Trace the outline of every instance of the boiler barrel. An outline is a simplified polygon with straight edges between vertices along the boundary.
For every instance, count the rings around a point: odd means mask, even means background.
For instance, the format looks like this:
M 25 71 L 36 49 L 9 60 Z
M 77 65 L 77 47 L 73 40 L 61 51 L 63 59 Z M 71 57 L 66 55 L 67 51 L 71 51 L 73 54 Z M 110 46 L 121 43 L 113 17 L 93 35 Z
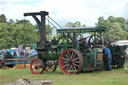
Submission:
M 46 53 L 38 51 L 38 56 L 40 59 L 53 60 L 58 60 L 59 59 L 59 55 L 61 54 L 57 53 L 52 53 L 50 52 Z

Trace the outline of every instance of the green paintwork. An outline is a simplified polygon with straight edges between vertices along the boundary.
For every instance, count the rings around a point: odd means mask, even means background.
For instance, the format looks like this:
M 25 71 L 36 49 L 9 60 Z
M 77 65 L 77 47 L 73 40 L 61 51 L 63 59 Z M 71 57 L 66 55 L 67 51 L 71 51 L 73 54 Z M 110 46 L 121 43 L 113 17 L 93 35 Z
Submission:
M 124 65 L 125 59 L 126 54 L 125 56 L 125 49 L 128 47 L 125 45 L 122 46 L 111 46 L 109 47 L 111 52 L 112 57 L 112 61 L 111 65 Z M 117 58 L 119 57 L 114 55 L 119 55 L 123 58 Z M 114 58 L 115 58 L 115 59 L 114 60 Z M 118 61 L 117 62 L 117 60 L 118 60 Z
M 32 44 L 32 49 L 36 50 L 35 49 L 37 48 L 36 44 Z
M 84 48 L 84 52 L 81 52 L 82 55 L 84 59 L 84 62 L 83 71 L 87 71 L 99 69 L 102 69 L 103 61 L 102 59 L 102 61 L 98 61 L 97 58 L 97 54 L 99 53 L 103 53 L 103 48 L 97 48 L 89 49 L 92 51 L 88 51 L 88 48 Z M 51 52 L 51 49 L 48 49 L 48 53 L 45 53 L 44 55 L 45 59 L 49 59 L 58 60 L 60 55 L 63 50 L 70 49 L 75 49 L 79 51 L 80 51 L 78 44 L 77 42 L 72 48 L 67 42 L 62 42 L 64 43 L 59 45 L 53 46 L 52 45 L 52 49 L 56 49 L 58 51 L 52 50 Z M 86 28 L 84 27 L 78 28 L 62 29 L 57 29 L 57 33 L 71 33 L 75 32 L 78 33 L 93 32 L 103 32 L 107 30 L 107 28 L 102 26 L 99 26 L 95 27 L 86 27 Z M 90 67 L 90 69 L 88 69 L 88 64 Z M 66 37 L 64 34 L 65 38 L 66 38 Z
M 48 48 L 48 53 L 45 53 L 44 56 L 45 59 L 49 59 L 58 60 L 59 59 L 60 51 L 58 47 L 59 46 L 54 46 L 56 45 L 50 47 L 53 47 L 49 49 Z
M 83 71 L 88 71 L 87 65 L 88 66 L 89 65 L 90 66 L 90 70 L 101 69 L 102 69 L 103 61 L 98 61 L 97 56 L 98 53 L 102 53 L 103 51 L 103 49 L 101 48 L 94 48 L 89 52 L 85 52 L 84 55 L 84 64 Z M 91 57 L 88 57 L 89 56 Z
M 45 50 L 44 52 L 40 52 L 40 56 L 44 58 L 42 59 L 51 60 L 59 60 L 59 57 L 62 51 L 63 52 L 65 50 L 70 49 L 74 49 L 78 51 L 82 54 L 84 61 L 84 65 L 82 70 L 85 71 L 95 70 L 98 69 L 102 69 L 103 61 L 104 60 L 98 61 L 97 54 L 99 53 L 103 53 L 103 49 L 101 45 L 101 47 L 96 47 L 92 48 L 90 47 L 82 46 L 84 50 L 82 50 L 78 47 L 81 47 L 78 45 L 80 45 L 77 39 L 76 35 L 74 35 L 74 32 L 77 33 L 95 32 L 99 33 L 104 32 L 108 29 L 107 28 L 103 26 L 98 26 L 96 27 L 82 27 L 78 28 L 78 26 L 76 29 L 76 27 L 64 29 L 57 29 L 57 33 L 62 33 L 62 37 L 61 35 L 59 39 L 58 37 L 58 42 L 60 38 L 61 39 L 63 40 L 57 43 L 59 44 L 55 45 L 54 45 L 47 49 L 45 53 Z M 71 43 L 66 42 L 68 41 L 64 41 L 69 38 L 71 37 L 71 39 L 69 39 L 73 42 Z M 87 45 L 89 44 L 87 43 L 86 43 Z M 104 57 L 102 56 L 101 56 L 102 58 Z M 91 67 L 88 67 L 89 66 Z
M 88 48 L 84 48 L 85 50 L 83 51 L 86 51 L 82 53 L 82 54 L 84 58 L 84 62 L 83 71 L 87 71 L 99 69 L 102 69 L 103 63 L 103 59 L 102 61 L 98 61 L 97 58 L 97 54 L 99 53 L 103 53 L 103 48 L 94 48 L 90 50 L 92 51 L 88 51 Z M 106 27 L 102 26 L 98 26 L 96 27 L 74 27 L 62 29 L 57 29 L 57 33 L 79 33 L 94 32 L 98 32 L 99 33 L 104 32 L 108 29 Z M 72 48 L 75 49 L 76 49 L 80 51 L 79 46 L 76 46 L 79 44 L 77 44 Z M 90 66 L 90 69 L 87 67 Z

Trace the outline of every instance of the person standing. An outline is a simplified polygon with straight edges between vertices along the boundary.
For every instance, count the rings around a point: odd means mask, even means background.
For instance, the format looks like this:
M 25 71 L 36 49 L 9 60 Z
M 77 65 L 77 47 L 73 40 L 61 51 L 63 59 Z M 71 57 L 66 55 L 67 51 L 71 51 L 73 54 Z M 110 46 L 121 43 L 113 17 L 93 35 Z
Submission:
M 106 59 L 105 57 L 107 65 L 106 67 L 106 71 L 107 70 L 111 71 L 112 70 L 111 67 L 111 54 L 110 50 L 106 44 L 105 50 L 104 48 L 104 52 Z
M 16 59 L 17 55 L 16 50 L 15 48 L 13 51 L 13 57 L 15 57 Z
M 10 59 L 14 58 L 8 50 L 6 55 L 5 58 L 6 59 Z
M 24 57 L 24 53 L 23 48 L 20 53 L 20 56 L 23 57 Z

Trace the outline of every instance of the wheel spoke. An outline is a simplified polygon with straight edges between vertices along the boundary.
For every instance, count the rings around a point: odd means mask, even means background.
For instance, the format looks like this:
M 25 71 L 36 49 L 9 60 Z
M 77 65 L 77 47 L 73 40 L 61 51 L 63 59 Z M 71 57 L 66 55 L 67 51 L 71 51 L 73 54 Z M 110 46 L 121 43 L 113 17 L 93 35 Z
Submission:
M 66 69 L 69 70 L 69 66 L 70 68 L 69 64 Z
M 40 69 L 40 67 L 41 66 L 37 65 L 38 69 Z
M 65 68 L 67 66 L 69 66 L 69 64 L 67 64 L 62 67 Z
M 68 61 L 64 61 L 63 63 L 68 64 Z
M 78 67 L 80 66 L 74 63 L 74 66 Z
M 78 61 L 73 62 L 76 64 L 77 62 L 77 64 L 81 62 Z
M 72 60 L 74 53 L 72 51 L 71 58 Z
M 52 67 L 49 67 L 49 71 L 51 72 L 52 71 Z
M 47 62 L 47 67 L 45 69 L 46 72 L 54 72 L 55 71 L 57 66 L 55 62 L 56 61 L 51 60 L 47 60 L 48 64 Z M 64 60 L 66 61 L 68 60 L 65 60 L 67 58 L 64 58 Z M 63 59 L 62 59 L 62 60 L 63 60 Z
M 62 39 L 63 43 L 64 41 L 64 36 Z
M 67 54 L 65 54 L 68 60 L 70 59 Z
M 66 61 L 69 60 L 63 57 L 62 59 Z
M 76 55 L 75 53 L 72 58 L 73 60 L 76 56 Z
M 68 50 L 67 53 L 68 57 L 69 55 L 69 60 L 70 58 L 70 54 Z
M 76 68 L 73 63 L 74 70 L 75 69 L 76 71 Z
M 73 70 L 73 66 L 71 64 L 71 70 Z
M 75 61 L 79 59 L 79 58 L 78 57 L 73 60 Z
M 70 73 L 72 69 L 72 66 L 70 64 L 69 71 Z
M 72 70 L 74 70 L 73 64 L 70 66 L 72 66 Z

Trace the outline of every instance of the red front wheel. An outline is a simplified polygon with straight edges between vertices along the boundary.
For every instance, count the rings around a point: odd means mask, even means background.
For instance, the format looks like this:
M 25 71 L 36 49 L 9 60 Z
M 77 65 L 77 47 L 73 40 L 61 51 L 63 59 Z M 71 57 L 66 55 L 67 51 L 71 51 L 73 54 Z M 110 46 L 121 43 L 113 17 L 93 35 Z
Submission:
M 30 69 L 33 75 L 34 74 L 42 74 L 44 70 L 44 63 L 39 59 L 35 59 L 31 61 L 30 65 Z

